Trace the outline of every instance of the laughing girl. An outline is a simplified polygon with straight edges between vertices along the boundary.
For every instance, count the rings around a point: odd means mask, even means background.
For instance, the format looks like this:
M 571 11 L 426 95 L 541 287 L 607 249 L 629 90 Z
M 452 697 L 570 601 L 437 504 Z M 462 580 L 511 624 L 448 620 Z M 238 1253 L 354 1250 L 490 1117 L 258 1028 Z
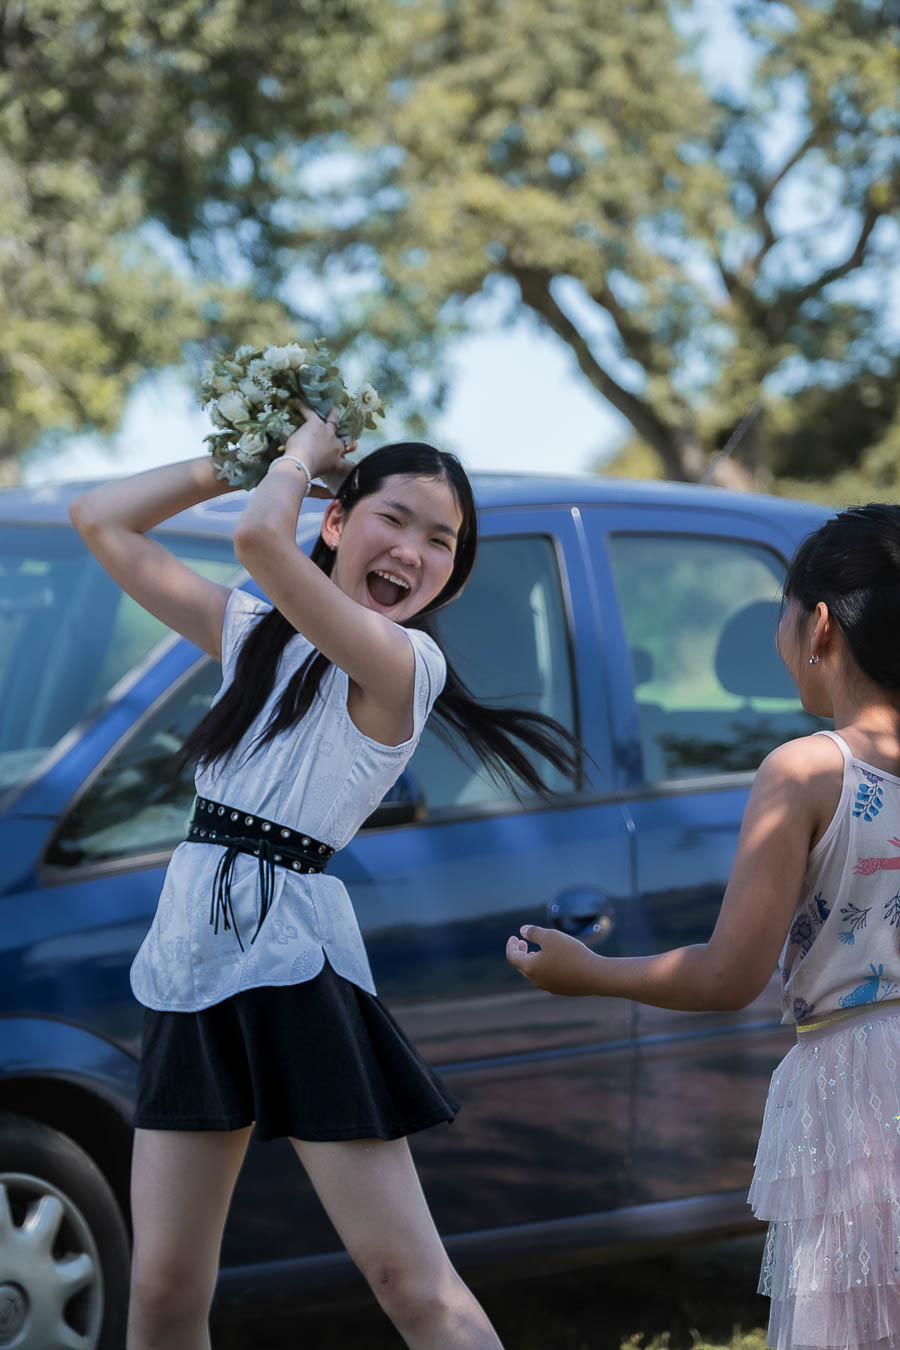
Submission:
M 458 1106 L 379 1002 L 348 893 L 326 869 L 393 784 L 414 751 L 432 707 L 506 783 L 544 788 L 523 747 L 537 751 L 568 774 L 576 762 L 569 734 L 541 714 L 478 706 L 448 666 L 427 619 L 460 592 L 476 559 L 476 520 L 470 484 L 456 458 L 418 442 L 387 446 L 351 467 L 333 424 L 310 414 L 250 497 L 234 536 L 236 555 L 268 597 L 268 603 L 201 578 L 145 533 L 179 511 L 228 491 L 208 456 L 99 486 L 75 500 L 71 519 L 106 570 L 137 602 L 223 664 L 223 687 L 183 750 L 196 764 L 197 800 L 187 838 L 172 855 L 154 921 L 132 967 L 133 992 L 146 1009 L 133 1164 L 134 1254 L 128 1350 L 205 1350 L 221 1238 L 231 1196 L 254 1127 L 260 1139 L 288 1137 L 344 1243 L 407 1345 L 425 1350 L 488 1350 L 501 1344 L 478 1303 L 452 1268 L 424 1200 L 405 1136 L 454 1116 Z M 297 519 L 314 477 L 345 474 L 309 559 L 296 546 Z

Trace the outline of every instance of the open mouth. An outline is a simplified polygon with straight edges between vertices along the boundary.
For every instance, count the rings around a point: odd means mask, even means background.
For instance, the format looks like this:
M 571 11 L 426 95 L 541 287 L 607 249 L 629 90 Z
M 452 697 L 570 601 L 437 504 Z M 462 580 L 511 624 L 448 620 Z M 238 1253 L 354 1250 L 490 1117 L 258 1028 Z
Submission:
M 367 574 L 367 588 L 372 599 L 381 607 L 389 609 L 399 603 L 409 591 L 408 584 L 388 573 L 381 571 L 372 571 Z

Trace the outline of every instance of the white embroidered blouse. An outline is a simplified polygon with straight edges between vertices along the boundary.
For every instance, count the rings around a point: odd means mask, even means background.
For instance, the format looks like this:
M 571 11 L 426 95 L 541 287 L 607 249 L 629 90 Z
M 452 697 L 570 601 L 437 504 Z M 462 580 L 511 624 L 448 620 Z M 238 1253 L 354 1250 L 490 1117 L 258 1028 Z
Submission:
M 822 838 L 811 851 L 800 900 L 780 960 L 783 989 L 783 1022 L 799 1024 L 827 1013 L 857 1009 L 900 997 L 900 778 L 854 757 L 846 742 L 835 732 L 823 732 L 839 746 L 844 760 L 842 791 L 835 814 Z
M 213 879 L 225 846 L 183 841 L 172 854 L 153 922 L 132 966 L 131 979 L 134 995 L 144 1005 L 158 1010 L 193 1011 L 210 1006 L 244 989 L 266 985 L 288 985 L 313 979 L 327 959 L 337 973 L 373 994 L 375 988 L 357 920 L 343 882 L 328 873 L 302 875 L 276 865 L 273 900 L 256 940 L 242 951 L 233 929 L 214 931 L 209 921 Z M 287 641 L 272 690 L 261 712 L 226 763 L 198 769 L 194 782 L 199 795 L 305 833 L 338 850 L 347 844 L 399 776 L 415 748 L 447 672 L 443 655 L 430 637 L 414 629 L 404 629 L 415 651 L 413 735 L 397 747 L 380 744 L 362 733 L 351 720 L 346 707 L 348 676 L 334 665 L 325 672 L 315 701 L 302 721 L 248 757 L 248 748 L 267 722 L 286 685 L 313 648 L 300 633 Z M 240 645 L 254 622 L 272 607 L 241 590 L 233 590 L 226 606 L 222 646 L 223 681 L 216 700 L 232 680 Z M 236 858 L 231 883 L 231 899 L 240 933 L 253 933 L 257 925 L 259 872 L 257 858 L 243 853 Z

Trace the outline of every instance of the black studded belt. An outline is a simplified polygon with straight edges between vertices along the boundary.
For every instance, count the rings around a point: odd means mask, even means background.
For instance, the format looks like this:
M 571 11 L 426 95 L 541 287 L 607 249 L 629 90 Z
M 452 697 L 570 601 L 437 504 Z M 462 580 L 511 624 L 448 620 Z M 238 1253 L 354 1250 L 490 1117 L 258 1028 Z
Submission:
M 191 817 L 186 842 L 222 845 L 226 850 L 217 867 L 214 879 L 209 922 L 217 935 L 221 919 L 224 931 L 233 929 L 240 948 L 244 949 L 232 906 L 230 888 L 234 863 L 238 854 L 243 853 L 258 857 L 259 864 L 260 890 L 259 919 L 250 944 L 256 940 L 269 909 L 274 891 L 276 865 L 301 873 L 320 873 L 325 870 L 335 850 L 306 834 L 223 804 L 198 797 Z

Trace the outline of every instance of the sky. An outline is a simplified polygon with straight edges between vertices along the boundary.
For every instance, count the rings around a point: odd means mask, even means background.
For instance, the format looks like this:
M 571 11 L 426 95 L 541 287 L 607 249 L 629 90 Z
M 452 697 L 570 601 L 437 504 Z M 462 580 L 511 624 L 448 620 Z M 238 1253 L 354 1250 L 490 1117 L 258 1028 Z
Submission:
M 469 471 L 588 472 L 598 459 L 612 456 L 629 434 L 629 424 L 587 383 L 567 345 L 525 318 L 507 327 L 492 320 L 490 305 L 479 305 L 479 332 L 455 344 L 449 352 L 450 390 L 445 408 L 428 429 L 431 441 L 458 454 Z M 196 404 L 183 371 L 165 371 L 148 375 L 131 394 L 119 432 L 108 439 L 90 435 L 72 437 L 32 456 L 22 467 L 25 484 L 38 484 L 76 479 L 113 477 L 204 454 L 203 438 L 211 428 L 205 413 Z M 750 68 L 749 55 L 730 18 L 731 0 L 696 0 L 693 23 L 699 23 L 704 40 L 699 59 L 710 82 L 744 88 Z M 378 442 L 397 435 L 388 418 L 378 432 Z

